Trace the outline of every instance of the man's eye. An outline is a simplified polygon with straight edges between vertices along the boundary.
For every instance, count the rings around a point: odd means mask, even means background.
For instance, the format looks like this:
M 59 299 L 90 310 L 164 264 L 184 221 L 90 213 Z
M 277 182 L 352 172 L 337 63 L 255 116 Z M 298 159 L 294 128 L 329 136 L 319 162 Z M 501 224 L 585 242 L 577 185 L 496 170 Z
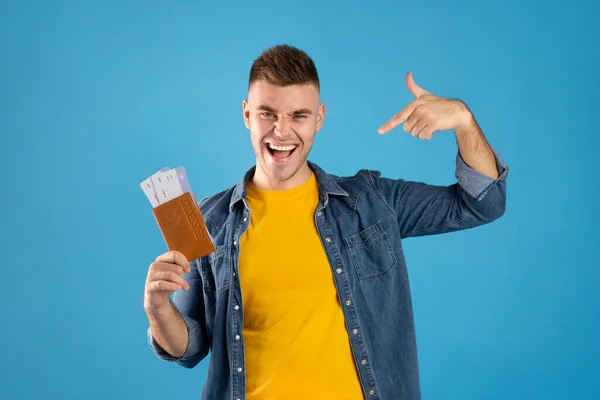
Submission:
M 295 118 L 301 119 L 306 118 L 306 115 L 302 114 L 297 114 L 299 115 L 295 115 Z
M 262 112 L 261 115 L 267 117 L 272 117 L 273 115 L 272 113 L 268 112 Z

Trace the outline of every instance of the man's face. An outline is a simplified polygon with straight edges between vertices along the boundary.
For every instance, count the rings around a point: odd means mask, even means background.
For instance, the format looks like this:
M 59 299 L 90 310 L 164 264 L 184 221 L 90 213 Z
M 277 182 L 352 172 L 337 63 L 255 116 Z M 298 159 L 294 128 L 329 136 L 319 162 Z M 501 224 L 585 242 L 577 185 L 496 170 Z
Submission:
M 263 187 L 283 189 L 300 184 L 310 173 L 306 160 L 312 146 L 315 134 L 321 128 L 325 112 L 325 106 L 319 103 L 319 93 L 317 88 L 311 84 L 282 87 L 271 84 L 265 81 L 257 81 L 249 88 L 248 99 L 243 101 L 243 113 L 246 126 L 250 131 L 252 143 L 257 161 L 257 168 L 255 178 Z

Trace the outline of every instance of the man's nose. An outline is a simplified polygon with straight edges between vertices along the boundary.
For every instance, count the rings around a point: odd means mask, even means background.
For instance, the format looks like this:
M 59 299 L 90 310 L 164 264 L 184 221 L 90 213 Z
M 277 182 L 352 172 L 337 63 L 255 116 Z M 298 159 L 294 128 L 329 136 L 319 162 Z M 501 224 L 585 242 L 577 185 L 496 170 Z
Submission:
M 284 137 L 289 135 L 291 130 L 291 121 L 286 117 L 281 117 L 276 121 L 275 126 L 274 132 L 276 136 L 280 137 Z

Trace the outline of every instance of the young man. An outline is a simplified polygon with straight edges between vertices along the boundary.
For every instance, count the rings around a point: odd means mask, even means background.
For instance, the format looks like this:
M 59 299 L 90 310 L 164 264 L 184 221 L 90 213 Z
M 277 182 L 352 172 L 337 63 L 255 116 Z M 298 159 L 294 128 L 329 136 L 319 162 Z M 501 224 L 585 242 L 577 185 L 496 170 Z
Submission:
M 321 128 L 326 110 L 319 97 L 319 78 L 312 60 L 302 50 L 282 44 L 265 51 L 251 66 L 248 99 L 243 101 L 243 116 L 256 156 L 256 163 L 235 186 L 198 202 L 218 250 L 198 260 L 187 260 L 177 251 L 161 255 L 150 265 L 145 288 L 144 306 L 149 320 L 148 339 L 152 350 L 161 358 L 192 369 L 211 352 L 208 374 L 202 393 L 202 399 L 421 399 L 410 288 L 401 239 L 456 231 L 486 224 L 504 215 L 507 167 L 486 141 L 472 114 L 462 101 L 439 97 L 418 87 L 408 73 L 405 81 L 415 99 L 378 130 L 381 135 L 403 122 L 404 131 L 428 141 L 437 130 L 454 130 L 457 140 L 456 183 L 446 187 L 383 177 L 377 171 L 361 170 L 351 177 L 332 176 L 307 159 L 316 133 Z

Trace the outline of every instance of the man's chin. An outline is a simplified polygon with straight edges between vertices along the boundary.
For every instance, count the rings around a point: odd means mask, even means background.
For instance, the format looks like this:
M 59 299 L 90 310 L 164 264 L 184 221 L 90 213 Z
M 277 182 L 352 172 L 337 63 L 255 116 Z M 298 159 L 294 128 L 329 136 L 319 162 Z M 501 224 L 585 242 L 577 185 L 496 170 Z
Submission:
M 261 168 L 266 178 L 272 182 L 283 183 L 292 179 L 301 171 L 304 161 L 301 162 L 289 163 L 281 165 L 278 164 L 274 165 L 264 161 Z
M 278 165 L 276 166 L 269 166 L 266 171 L 269 178 L 275 181 L 284 182 L 294 177 L 297 172 L 299 168 L 294 168 L 290 165 Z

